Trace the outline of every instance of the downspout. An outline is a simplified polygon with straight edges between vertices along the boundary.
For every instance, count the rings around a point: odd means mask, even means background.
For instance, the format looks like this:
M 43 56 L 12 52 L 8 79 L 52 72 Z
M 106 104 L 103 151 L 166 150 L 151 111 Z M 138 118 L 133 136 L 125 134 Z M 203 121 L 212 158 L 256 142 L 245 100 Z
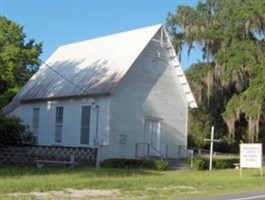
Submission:
M 96 147 L 98 147 L 99 143 L 98 132 L 99 127 L 98 129 L 99 121 L 99 107 L 100 106 L 96 105 L 92 108 L 95 109 L 96 109 L 96 128 L 95 132 L 94 145 Z
M 92 109 L 95 110 L 96 108 L 96 124 L 95 131 L 94 146 L 97 150 L 96 165 L 97 166 L 99 165 L 99 161 L 101 156 L 100 153 L 101 155 L 101 148 L 99 138 L 98 136 L 99 132 L 98 134 L 99 126 L 99 106 L 97 105 L 92 105 Z
M 98 141 L 98 129 L 99 129 L 98 126 L 99 125 L 99 106 L 98 105 L 96 105 L 97 113 L 96 114 L 97 114 L 97 117 L 96 117 L 96 139 L 97 139 L 97 141 Z M 98 142 L 97 143 L 98 143 Z

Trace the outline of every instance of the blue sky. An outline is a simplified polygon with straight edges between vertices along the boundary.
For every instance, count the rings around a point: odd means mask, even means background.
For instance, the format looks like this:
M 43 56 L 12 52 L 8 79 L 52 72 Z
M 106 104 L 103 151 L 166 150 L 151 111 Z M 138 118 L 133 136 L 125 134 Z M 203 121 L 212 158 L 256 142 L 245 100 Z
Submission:
M 100 0 L 0 0 L 0 14 L 11 20 L 16 22 L 24 27 L 24 31 L 28 38 L 35 38 L 38 42 L 43 40 L 43 53 L 40 57 L 45 60 L 61 45 L 115 33 L 157 24 L 165 24 L 167 16 L 169 12 L 174 13 L 178 5 L 188 5 L 193 6 L 197 4 L 197 0 L 176 0 L 174 1 L 166 0 Z M 199 50 L 194 50 L 188 59 L 186 51 L 182 56 L 182 64 L 183 68 L 187 68 L 192 63 L 202 59 L 201 58 Z

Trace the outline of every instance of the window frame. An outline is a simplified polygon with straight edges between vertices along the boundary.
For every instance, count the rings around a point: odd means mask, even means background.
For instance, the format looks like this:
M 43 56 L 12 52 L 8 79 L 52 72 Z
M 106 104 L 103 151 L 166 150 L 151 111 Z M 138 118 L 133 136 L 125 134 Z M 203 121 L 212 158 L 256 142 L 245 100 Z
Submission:
M 40 108 L 38 107 L 33 107 L 32 112 L 32 130 L 35 143 L 36 142 L 38 142 L 39 133 L 40 119 Z
M 64 119 L 63 121 L 64 115 L 64 107 L 62 106 L 56 106 L 55 113 L 55 130 L 54 141 L 56 144 L 60 144 L 62 143 L 63 129 L 63 123 Z
M 90 137 L 91 135 L 91 114 L 92 106 L 90 105 L 83 105 L 81 106 L 80 121 L 80 145 L 90 145 L 91 141 Z M 84 108 L 87 108 L 88 113 L 83 113 L 85 112 Z M 81 131 L 86 131 L 85 133 Z M 86 120 L 83 118 L 86 117 Z M 84 141 L 85 139 L 85 143 Z M 85 116 L 86 115 L 88 116 Z

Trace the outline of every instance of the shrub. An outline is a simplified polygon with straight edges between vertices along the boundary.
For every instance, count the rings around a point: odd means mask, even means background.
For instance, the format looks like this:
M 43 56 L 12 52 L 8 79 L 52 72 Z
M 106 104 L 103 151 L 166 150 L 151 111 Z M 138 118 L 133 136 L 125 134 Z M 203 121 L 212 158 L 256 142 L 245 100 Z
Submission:
M 100 163 L 100 167 L 109 168 L 127 168 L 125 169 L 136 168 L 144 169 L 157 170 L 162 171 L 167 169 L 168 167 L 168 162 L 166 161 L 153 160 L 139 159 L 128 159 L 118 158 L 115 158 L 111 159 L 107 159 L 105 160 Z
M 204 158 L 196 158 L 195 160 L 194 158 L 193 165 L 193 169 L 198 170 L 205 170 L 209 168 L 209 160 Z
M 33 139 L 32 133 L 29 131 L 29 127 L 23 124 L 21 120 L 21 119 L 14 117 L 7 117 L 3 115 L 0 114 L 0 146 L 7 145 L 23 145 L 32 143 Z
M 217 169 L 233 168 L 235 167 L 234 165 L 235 163 L 239 163 L 239 158 L 213 158 L 212 167 L 212 168 Z M 207 158 L 196 158 L 193 163 L 193 168 L 197 170 L 208 170 L 209 168 L 209 159 Z
M 228 168 L 232 168 L 236 167 L 234 165 L 235 163 L 239 163 L 240 162 L 239 158 L 215 158 L 213 162 L 215 170 L 216 169 L 223 169 Z

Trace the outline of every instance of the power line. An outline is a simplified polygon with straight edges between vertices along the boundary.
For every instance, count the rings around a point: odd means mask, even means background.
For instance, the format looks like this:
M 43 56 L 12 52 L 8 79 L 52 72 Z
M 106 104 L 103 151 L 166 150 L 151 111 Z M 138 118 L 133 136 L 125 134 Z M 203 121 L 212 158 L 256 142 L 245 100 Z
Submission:
M 79 89 L 81 91 L 85 93 L 87 92 L 82 88 L 80 87 L 69 79 L 64 76 L 59 72 L 46 63 L 46 62 L 39 58 L 39 59 L 46 67 L 52 71 L 65 80 L 75 87 Z
M 46 63 L 46 62 L 39 58 L 39 59 L 41 62 L 42 63 L 46 66 L 52 71 L 65 80 L 75 87 L 79 89 L 79 91 L 83 91 L 82 92 L 86 93 L 86 91 L 84 89 L 80 87 L 69 79 L 67 78 L 59 72 Z M 8 29 L 7 29 L 3 26 L 2 28 L 10 35 L 11 35 Z M 2 0 L 0 0 L 0 11 L 3 11 L 1 10 L 2 8 Z M 1 17 L 1 12 L 0 15 Z

